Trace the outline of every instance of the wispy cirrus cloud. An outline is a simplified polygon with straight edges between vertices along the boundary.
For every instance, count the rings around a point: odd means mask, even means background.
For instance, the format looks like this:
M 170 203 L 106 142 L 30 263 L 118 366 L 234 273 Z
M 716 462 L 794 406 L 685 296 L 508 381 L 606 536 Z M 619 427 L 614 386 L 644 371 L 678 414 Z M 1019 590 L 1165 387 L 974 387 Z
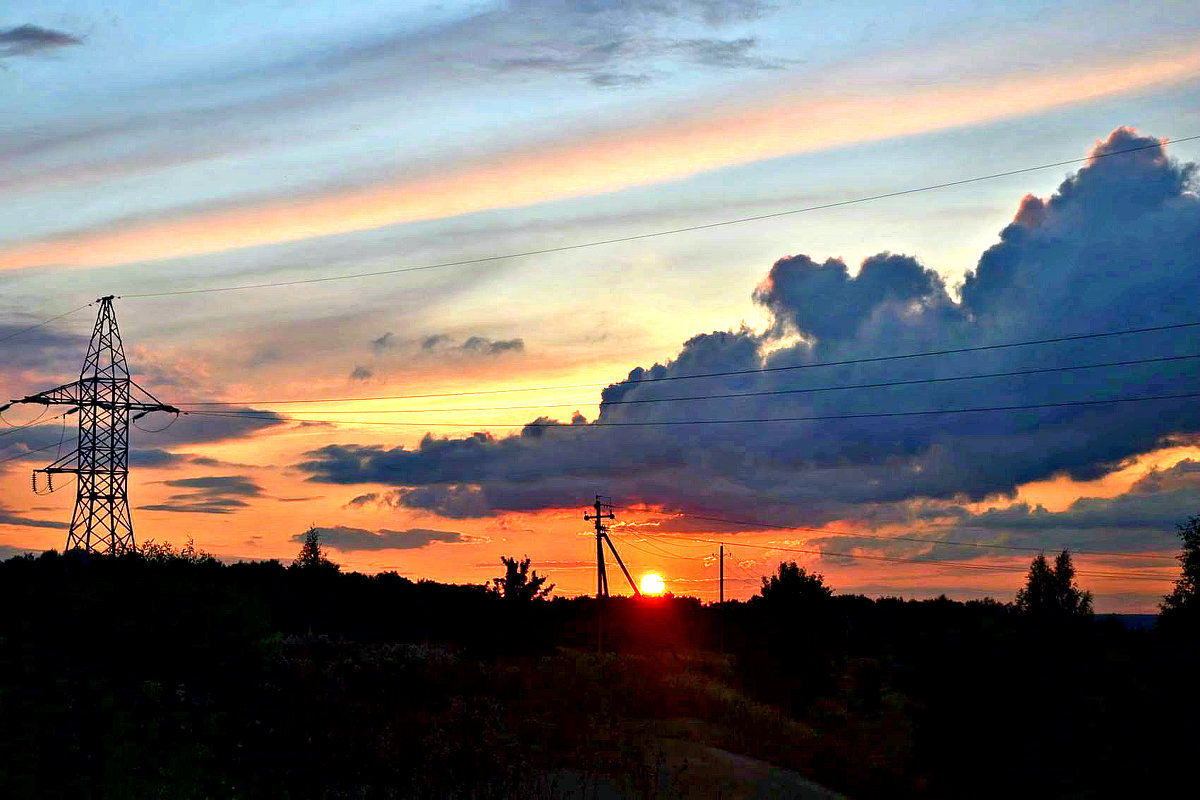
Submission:
M 227 250 L 544 202 L 681 178 L 717 168 L 857 142 L 866 142 L 1001 119 L 1194 77 L 1200 67 L 1200 56 L 1188 52 L 1046 74 L 1010 73 L 929 88 L 908 85 L 884 86 L 850 97 L 837 93 L 798 92 L 681 116 L 620 124 L 604 130 L 459 163 L 435 176 L 261 201 L 184 209 L 153 219 L 108 225 L 12 244 L 0 251 L 0 270 L 50 265 L 100 266 Z

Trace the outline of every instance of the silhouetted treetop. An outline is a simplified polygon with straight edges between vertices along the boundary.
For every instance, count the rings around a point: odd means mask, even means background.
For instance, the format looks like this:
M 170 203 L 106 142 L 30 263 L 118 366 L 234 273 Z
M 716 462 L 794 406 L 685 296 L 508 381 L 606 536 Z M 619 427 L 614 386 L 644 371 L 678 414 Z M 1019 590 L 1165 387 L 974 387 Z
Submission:
M 1165 596 L 1160 606 L 1164 621 L 1171 622 L 1200 617 L 1200 514 L 1189 518 L 1187 522 L 1177 526 L 1177 532 L 1182 542 L 1182 548 L 1178 557 L 1182 568 L 1181 575 L 1176 581 L 1172 592 Z
M 1075 572 L 1068 550 L 1064 549 L 1056 558 L 1052 569 L 1043 553 L 1038 555 L 1032 561 L 1025 588 L 1018 591 L 1014 603 L 1020 612 L 1045 617 L 1088 616 L 1092 614 L 1092 596 L 1090 592 L 1080 590 L 1074 582 Z
M 805 568 L 798 566 L 794 560 L 790 562 L 780 562 L 777 574 L 767 577 L 763 576 L 760 592 L 762 599 L 771 602 L 805 603 L 822 601 L 832 596 L 832 589 L 824 584 L 823 575 L 818 573 L 808 573 Z
M 297 557 L 290 566 L 294 569 L 317 570 L 327 570 L 335 572 L 340 571 L 340 566 L 327 558 L 319 542 L 319 531 L 315 526 L 306 531 L 305 540 Z
M 538 575 L 536 570 L 530 572 L 531 559 L 526 555 L 520 562 L 513 557 L 501 557 L 501 562 L 506 568 L 506 575 L 493 579 L 493 590 L 501 594 L 504 599 L 513 602 L 525 603 L 544 598 L 553 590 L 554 584 L 545 585 L 548 577 Z

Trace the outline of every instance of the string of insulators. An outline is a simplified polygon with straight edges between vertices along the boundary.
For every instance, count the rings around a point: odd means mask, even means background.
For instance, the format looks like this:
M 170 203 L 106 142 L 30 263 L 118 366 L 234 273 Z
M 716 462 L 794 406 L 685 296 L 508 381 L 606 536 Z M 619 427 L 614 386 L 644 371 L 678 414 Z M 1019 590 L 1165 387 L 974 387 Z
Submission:
M 37 480 L 37 475 L 39 471 L 33 471 L 31 474 L 31 481 L 33 493 L 39 495 L 52 493 L 56 490 L 53 485 L 53 473 L 46 472 L 47 486 L 47 492 L 43 493 L 39 491 Z

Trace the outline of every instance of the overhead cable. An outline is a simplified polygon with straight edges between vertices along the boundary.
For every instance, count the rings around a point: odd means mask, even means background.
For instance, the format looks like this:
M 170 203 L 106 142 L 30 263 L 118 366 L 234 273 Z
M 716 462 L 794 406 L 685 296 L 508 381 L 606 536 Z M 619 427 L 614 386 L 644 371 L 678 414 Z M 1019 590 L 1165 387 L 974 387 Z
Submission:
M 628 405 L 744 398 L 787 395 L 906 386 L 1053 373 L 1200 359 L 1200 353 L 1075 365 L 1071 365 L 963 375 L 880 382 L 746 392 L 620 400 L 601 400 L 601 407 Z M 427 413 L 474 412 L 566 408 L 572 408 L 590 404 L 595 401 L 579 401 L 568 403 L 536 404 L 482 407 L 331 410 L 327 409 L 299 412 L 316 414 L 407 413 Z M 261 405 L 284 404 L 288 401 L 257 402 L 253 401 L 211 401 L 177 404 L 182 407 L 203 407 L 227 405 Z M 375 398 L 331 398 L 323 402 L 347 402 L 392 399 L 396 398 L 379 397 Z M 322 402 L 313 400 L 298 400 L 294 403 Z
M 1194 321 L 1127 329 L 1007 342 L 985 345 L 832 361 L 684 375 L 672 375 L 655 378 L 628 379 L 620 382 L 603 382 L 525 387 L 505 389 L 417 394 L 306 399 L 247 399 L 197 402 L 185 404 L 189 406 L 270 405 L 385 400 L 418 399 L 483 395 L 582 388 L 604 387 L 615 384 L 631 385 L 791 371 L 884 362 L 1023 347 L 1200 327 L 1200 321 Z
M 609 421 L 574 424 L 558 422 L 497 423 L 477 422 L 336 420 L 286 417 L 273 413 L 198 411 L 184 412 L 189 415 L 288 422 L 324 423 L 334 425 L 421 427 L 506 428 L 562 429 L 575 431 L 614 427 L 648 427 L 782 423 L 928 416 L 1004 412 L 1190 399 L 1200 397 L 1200 391 L 1174 394 L 1097 399 L 945 409 L 937 409 L 782 417 L 675 420 Z
M 762 214 L 605 239 L 475 258 L 400 267 L 390 269 L 293 280 L 151 292 L 126 293 L 119 296 L 128 299 L 162 297 L 285 287 L 392 275 L 487 263 L 518 258 L 551 254 L 724 227 L 877 201 L 974 183 L 1166 147 L 1168 143 L 1177 143 L 1200 139 L 1200 134 L 1174 139 L 1164 139 L 1152 144 L 1064 160 L 901 190 Z

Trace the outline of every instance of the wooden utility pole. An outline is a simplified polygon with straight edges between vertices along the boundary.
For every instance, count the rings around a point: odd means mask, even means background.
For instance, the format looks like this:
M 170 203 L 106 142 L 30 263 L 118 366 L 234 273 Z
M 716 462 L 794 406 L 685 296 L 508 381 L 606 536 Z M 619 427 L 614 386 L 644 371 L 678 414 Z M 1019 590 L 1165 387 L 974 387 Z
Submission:
M 597 566 L 597 613 L 598 651 L 603 651 L 603 628 L 602 617 L 604 600 L 609 596 L 609 592 L 604 555 L 604 545 L 606 544 L 620 567 L 631 587 L 635 596 L 640 596 L 640 591 L 610 539 L 604 520 L 615 520 L 614 508 L 610 498 L 602 495 L 596 495 L 593 507 L 595 514 L 591 515 L 585 512 L 584 519 L 595 523 Z
M 724 547 L 722 544 L 720 548 L 719 565 L 719 603 L 723 604 L 725 600 L 724 595 Z

